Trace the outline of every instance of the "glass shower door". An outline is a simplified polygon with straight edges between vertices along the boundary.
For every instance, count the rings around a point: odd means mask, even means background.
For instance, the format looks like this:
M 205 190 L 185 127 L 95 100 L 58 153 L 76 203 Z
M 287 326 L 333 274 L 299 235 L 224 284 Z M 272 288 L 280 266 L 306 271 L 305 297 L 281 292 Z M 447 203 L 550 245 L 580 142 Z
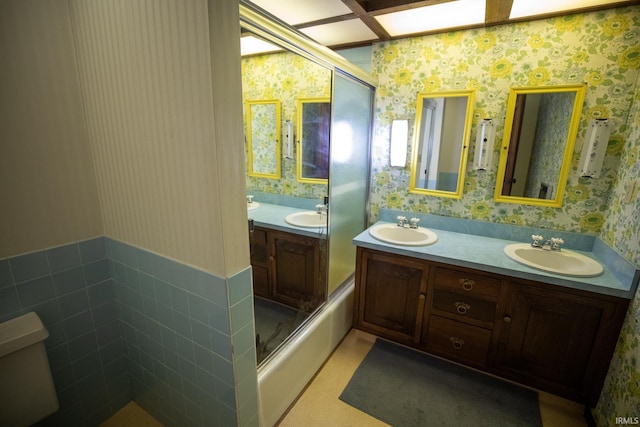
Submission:
M 356 249 L 351 240 L 366 228 L 368 184 L 372 112 L 374 95 L 374 88 L 363 84 L 337 70 L 334 74 L 333 101 L 333 112 L 330 151 L 329 210 L 329 260 L 328 295 L 330 295 L 355 272 Z

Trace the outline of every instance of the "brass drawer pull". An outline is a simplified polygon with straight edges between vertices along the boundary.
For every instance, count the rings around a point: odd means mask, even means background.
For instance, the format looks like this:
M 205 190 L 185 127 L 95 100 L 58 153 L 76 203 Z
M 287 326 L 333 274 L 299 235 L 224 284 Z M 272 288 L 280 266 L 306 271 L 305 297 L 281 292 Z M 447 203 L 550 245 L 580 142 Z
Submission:
M 460 279 L 459 280 L 460 285 L 461 283 L 463 289 L 466 291 L 470 291 L 472 290 L 474 285 L 475 285 L 475 281 L 470 279 L 464 278 Z
M 460 338 L 456 337 L 450 337 L 450 340 L 452 343 L 453 348 L 457 350 L 461 350 L 462 349 L 464 345 L 464 341 Z
M 460 314 L 464 315 L 465 314 L 470 310 L 471 306 L 468 304 L 461 302 L 455 302 L 456 311 Z
M 505 315 L 503 319 L 505 323 L 511 323 L 512 320 L 510 316 L 507 315 L 506 317 Z

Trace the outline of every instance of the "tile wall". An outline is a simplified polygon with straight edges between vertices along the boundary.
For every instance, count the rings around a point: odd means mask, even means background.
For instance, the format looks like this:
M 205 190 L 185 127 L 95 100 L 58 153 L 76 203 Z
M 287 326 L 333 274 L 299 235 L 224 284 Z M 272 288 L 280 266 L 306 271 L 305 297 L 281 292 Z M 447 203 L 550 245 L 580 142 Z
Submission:
M 116 298 L 108 259 L 106 255 L 104 237 L 0 260 L 0 322 L 35 310 L 50 334 L 45 343 L 61 410 L 39 424 L 44 425 L 97 425 L 132 399 L 132 391 L 129 377 L 128 364 L 118 326 Z
M 167 426 L 214 426 L 257 425 L 257 386 L 250 268 L 228 279 L 223 279 L 186 265 L 109 238 L 98 238 L 0 261 L 0 321 L 31 311 L 37 312 L 51 335 L 45 342 L 60 403 L 60 411 L 43 421 L 40 425 L 97 425 L 133 399 Z

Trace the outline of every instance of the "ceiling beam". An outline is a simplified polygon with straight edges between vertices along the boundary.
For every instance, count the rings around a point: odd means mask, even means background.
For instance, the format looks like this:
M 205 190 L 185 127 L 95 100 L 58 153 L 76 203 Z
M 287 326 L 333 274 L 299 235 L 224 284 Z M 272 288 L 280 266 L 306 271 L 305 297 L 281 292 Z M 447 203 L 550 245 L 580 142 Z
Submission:
M 486 0 L 485 19 L 485 24 L 488 26 L 499 23 L 508 22 L 513 2 L 513 0 Z
M 371 15 L 368 12 L 365 8 L 364 2 L 361 0 L 341 0 L 352 11 L 354 15 L 358 18 L 382 41 L 391 39 L 390 35 L 378 21 Z
M 366 11 L 371 15 L 378 15 L 402 11 L 445 3 L 456 0 L 366 0 Z

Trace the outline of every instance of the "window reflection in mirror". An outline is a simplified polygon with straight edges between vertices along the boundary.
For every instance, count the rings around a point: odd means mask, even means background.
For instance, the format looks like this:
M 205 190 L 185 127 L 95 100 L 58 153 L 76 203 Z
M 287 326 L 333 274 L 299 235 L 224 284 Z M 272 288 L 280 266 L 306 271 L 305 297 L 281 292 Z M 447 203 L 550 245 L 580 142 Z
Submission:
M 279 179 L 281 175 L 280 137 L 280 101 L 276 100 L 262 100 L 258 101 L 246 101 L 246 121 L 245 119 L 248 150 L 248 169 L 247 173 L 251 176 L 258 177 Z
M 512 88 L 509 96 L 503 141 L 497 179 L 495 197 L 496 201 L 560 207 L 561 206 L 569 170 L 584 97 L 585 85 L 572 85 L 567 86 Z
M 454 91 L 452 92 L 422 93 L 418 94 L 416 109 L 416 115 L 410 179 L 410 192 L 453 198 L 460 198 L 462 194 L 473 112 L 474 98 L 474 91 Z
M 312 98 L 310 99 L 299 99 L 297 107 L 298 117 L 297 121 L 298 125 L 297 178 L 299 182 L 316 183 L 327 183 L 329 171 L 329 143 L 331 116 L 331 104 L 329 98 Z

